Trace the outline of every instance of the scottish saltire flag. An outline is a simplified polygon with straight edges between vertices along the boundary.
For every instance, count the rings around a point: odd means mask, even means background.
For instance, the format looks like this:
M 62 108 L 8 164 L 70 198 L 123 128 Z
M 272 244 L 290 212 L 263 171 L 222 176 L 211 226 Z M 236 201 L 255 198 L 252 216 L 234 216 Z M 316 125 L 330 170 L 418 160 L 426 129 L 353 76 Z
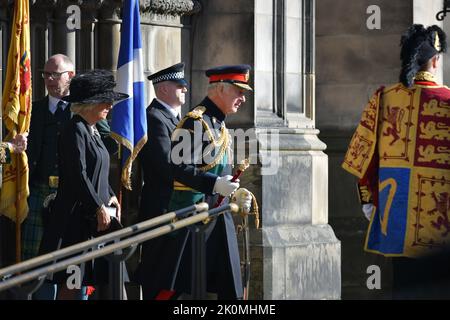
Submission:
M 116 90 L 128 94 L 129 98 L 116 104 L 112 110 L 111 134 L 121 145 L 122 172 L 121 177 L 122 183 L 127 189 L 131 189 L 131 179 L 130 181 L 132 163 L 147 140 L 146 102 L 145 95 L 141 38 L 140 25 L 139 4 L 139 0 L 125 0 L 123 6 L 121 32 L 121 42 L 120 46 L 117 70 L 117 85 Z

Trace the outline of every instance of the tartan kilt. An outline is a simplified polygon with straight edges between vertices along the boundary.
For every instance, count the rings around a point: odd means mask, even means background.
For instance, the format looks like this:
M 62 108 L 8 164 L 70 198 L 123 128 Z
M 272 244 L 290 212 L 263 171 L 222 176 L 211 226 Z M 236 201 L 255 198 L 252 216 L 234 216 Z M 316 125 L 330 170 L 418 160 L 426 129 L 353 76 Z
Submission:
M 57 190 L 45 184 L 40 184 L 30 187 L 30 195 L 28 199 L 29 212 L 26 218 L 22 224 L 22 232 L 21 230 L 22 237 L 21 241 L 22 245 L 22 261 L 36 257 L 38 253 L 44 230 L 44 226 L 42 214 L 44 200 L 49 194 L 53 193 Z

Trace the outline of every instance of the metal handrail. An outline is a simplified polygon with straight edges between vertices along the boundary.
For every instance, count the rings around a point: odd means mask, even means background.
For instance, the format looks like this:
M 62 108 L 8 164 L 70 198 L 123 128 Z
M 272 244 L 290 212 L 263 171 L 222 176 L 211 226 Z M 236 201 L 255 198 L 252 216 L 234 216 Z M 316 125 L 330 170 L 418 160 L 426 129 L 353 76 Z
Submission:
M 59 250 L 36 257 L 11 266 L 0 269 L 0 278 L 9 276 L 33 268 L 42 264 L 51 263 L 64 257 L 72 255 L 90 248 L 134 234 L 142 232 L 150 228 L 172 220 L 175 218 L 194 212 L 202 212 L 208 210 L 208 203 L 200 203 L 153 218 L 105 235 L 70 246 L 64 248 Z
M 214 216 L 230 211 L 236 213 L 238 210 L 238 205 L 230 203 L 214 209 L 194 215 L 160 227 L 144 232 L 138 234 L 118 242 L 106 245 L 104 247 L 88 253 L 82 253 L 76 256 L 68 258 L 50 265 L 46 266 L 12 277 L 0 282 L 0 291 L 8 289 L 30 281 L 34 279 L 42 279 L 42 276 L 60 271 L 71 265 L 75 265 L 107 255 L 119 250 L 124 249 L 133 245 L 147 241 L 174 231 L 206 220 Z M 59 250 L 50 255 L 58 255 Z M 82 246 L 84 243 L 80 243 Z

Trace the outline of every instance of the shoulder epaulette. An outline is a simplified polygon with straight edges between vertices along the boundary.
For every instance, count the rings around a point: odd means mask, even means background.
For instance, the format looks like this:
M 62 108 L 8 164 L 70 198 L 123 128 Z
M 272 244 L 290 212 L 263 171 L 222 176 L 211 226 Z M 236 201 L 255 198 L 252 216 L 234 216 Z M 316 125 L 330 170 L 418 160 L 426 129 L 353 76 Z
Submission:
M 177 129 L 183 128 L 183 127 L 185 123 L 188 119 L 199 120 L 201 120 L 203 123 L 203 114 L 206 110 L 206 107 L 202 106 L 198 106 L 192 110 L 185 115 L 177 125 L 176 128 Z
M 203 117 L 203 113 L 206 111 L 206 107 L 202 106 L 198 106 L 191 111 L 186 114 L 186 118 L 187 117 L 195 119 L 199 119 Z

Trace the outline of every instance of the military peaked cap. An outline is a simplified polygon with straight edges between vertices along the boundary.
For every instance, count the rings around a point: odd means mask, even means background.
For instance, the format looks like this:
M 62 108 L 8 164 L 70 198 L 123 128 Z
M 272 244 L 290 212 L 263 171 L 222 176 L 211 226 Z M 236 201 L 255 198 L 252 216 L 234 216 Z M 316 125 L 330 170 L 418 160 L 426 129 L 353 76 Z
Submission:
M 206 71 L 206 76 L 209 77 L 209 83 L 225 82 L 230 83 L 246 90 L 252 90 L 248 83 L 249 81 L 249 72 L 252 68 L 248 65 L 245 64 L 241 65 L 229 65 L 212 68 Z

